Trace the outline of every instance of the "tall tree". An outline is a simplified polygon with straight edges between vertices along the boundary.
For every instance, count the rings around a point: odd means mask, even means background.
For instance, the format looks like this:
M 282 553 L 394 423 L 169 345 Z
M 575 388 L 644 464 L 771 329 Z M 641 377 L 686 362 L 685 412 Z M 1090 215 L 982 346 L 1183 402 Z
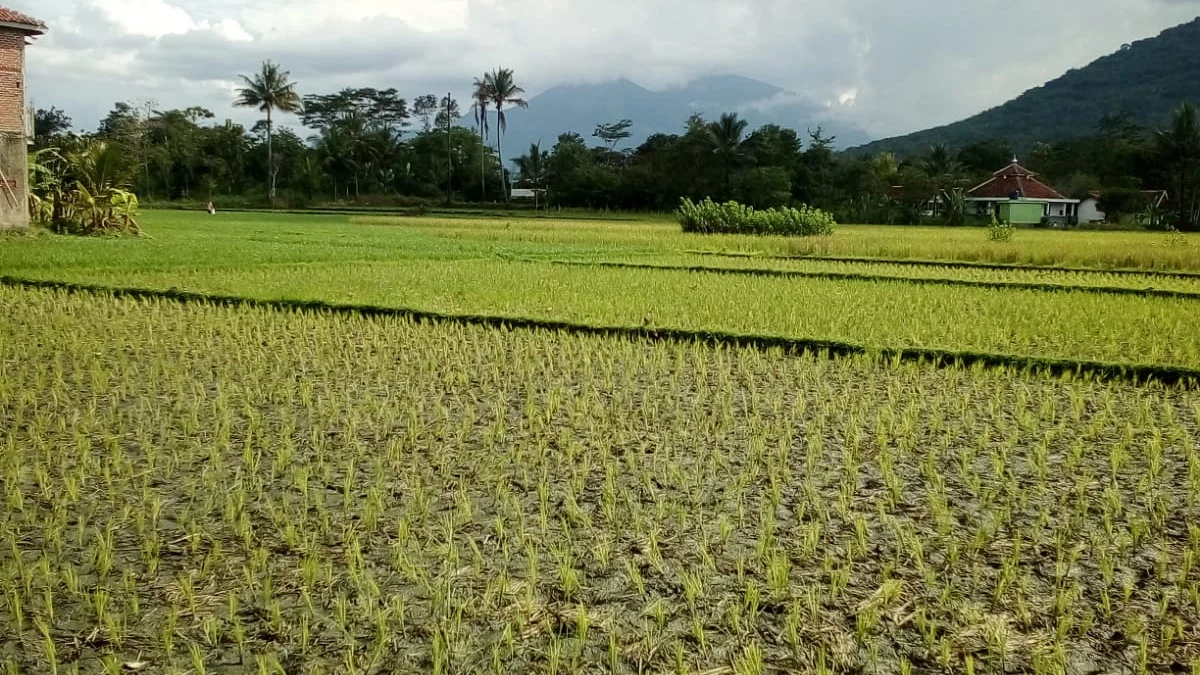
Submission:
M 34 114 L 33 127 L 35 143 L 47 138 L 68 132 L 72 129 L 72 119 L 63 111 L 51 106 L 51 109 L 37 109 Z
M 1002 139 L 986 139 L 971 143 L 962 147 L 958 153 L 958 159 L 964 170 L 970 174 L 973 180 L 980 180 L 1008 164 L 1014 155 L 1014 149 L 1010 143 Z
M 438 129 L 449 129 L 461 116 L 458 101 L 450 96 L 443 96 L 438 103 L 438 108 L 435 119 L 435 124 Z
M 947 145 L 942 142 L 931 146 L 922 163 L 926 172 L 937 185 L 939 189 L 948 189 L 957 181 L 962 170 L 962 166 Z
M 1172 183 L 1176 226 L 1182 230 L 1192 230 L 1200 228 L 1200 116 L 1194 103 L 1186 102 L 1177 108 L 1167 129 L 1159 131 L 1156 136 L 1156 144 L 1160 160 Z
M 473 89 L 472 96 L 473 100 L 472 109 L 479 132 L 481 175 L 481 188 L 480 199 L 484 200 L 486 196 L 486 140 L 489 129 L 487 114 L 491 99 L 489 77 L 486 73 L 482 78 L 475 78 L 473 82 Z
M 497 152 L 501 167 L 501 183 L 504 194 L 505 202 L 509 200 L 509 194 L 504 165 L 502 145 L 502 138 L 506 128 L 506 120 L 503 107 L 507 105 L 523 108 L 529 107 L 527 101 L 520 96 L 525 90 L 516 84 L 512 69 L 504 68 L 499 68 L 492 71 L 487 77 L 491 104 L 495 107 L 497 118 Z
M 398 138 L 408 124 L 409 113 L 406 101 L 400 97 L 394 88 L 382 90 L 371 88 L 345 88 L 335 94 L 309 95 L 304 97 L 301 117 L 305 126 L 322 130 L 327 130 L 337 124 L 353 118 L 361 118 L 364 131 L 381 131 Z
M 620 141 L 630 138 L 632 134 L 629 130 L 633 123 L 631 119 L 623 119 L 617 122 L 606 124 L 602 123 L 597 125 L 592 137 L 600 138 L 605 144 L 610 152 L 615 152 L 616 148 Z
M 748 135 L 744 143 L 745 150 L 752 156 L 758 166 L 785 167 L 790 168 L 794 166 L 802 145 L 800 138 L 794 130 L 781 127 L 774 124 L 766 124 Z
M 438 110 L 438 97 L 433 94 L 425 94 L 414 99 L 413 104 L 413 113 L 422 121 L 422 130 L 426 132 L 430 131 L 432 127 L 432 121 Z
M 529 184 L 534 188 L 540 188 L 544 179 L 550 157 L 549 153 L 541 150 L 540 143 L 532 143 L 527 154 L 517 157 L 514 161 L 518 169 L 520 180 Z
M 743 145 L 743 137 L 748 125 L 747 121 L 742 119 L 735 113 L 723 113 L 717 121 L 712 122 L 707 125 L 708 139 L 712 149 L 712 153 L 717 157 L 721 166 L 724 197 L 728 197 L 730 193 L 732 171 L 749 156 Z
M 295 89 L 295 84 L 289 80 L 290 73 L 280 69 L 279 65 L 268 60 L 263 63 L 260 71 L 252 78 L 244 75 L 240 76 L 245 86 L 237 91 L 236 105 L 242 107 L 253 107 L 266 114 L 268 158 L 268 199 L 273 202 L 276 197 L 276 181 L 277 169 L 274 162 L 273 143 L 273 114 L 276 109 L 281 112 L 296 113 L 302 110 L 301 100 Z

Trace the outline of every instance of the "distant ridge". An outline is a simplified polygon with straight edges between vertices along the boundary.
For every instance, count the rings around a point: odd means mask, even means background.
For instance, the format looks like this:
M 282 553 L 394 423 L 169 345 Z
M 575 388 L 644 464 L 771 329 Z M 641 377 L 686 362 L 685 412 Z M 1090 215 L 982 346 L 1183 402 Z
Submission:
M 953 124 L 877 141 L 851 149 L 852 154 L 873 154 L 884 151 L 907 155 L 924 153 L 930 145 L 943 142 L 955 147 L 986 139 L 1006 139 L 1023 154 L 1037 142 L 1053 142 L 1093 132 L 1104 115 L 1128 111 L 1142 126 L 1163 126 L 1176 107 L 1184 100 L 1200 102 L 1200 17 L 1190 22 L 1165 30 L 1157 36 L 1133 43 L 1080 69 L 1075 69 L 1004 104 Z

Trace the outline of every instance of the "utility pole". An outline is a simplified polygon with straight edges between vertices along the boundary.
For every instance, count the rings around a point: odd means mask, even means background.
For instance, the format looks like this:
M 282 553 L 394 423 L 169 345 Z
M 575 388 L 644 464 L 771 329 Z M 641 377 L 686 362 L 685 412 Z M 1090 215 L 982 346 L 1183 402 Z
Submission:
M 449 91 L 445 100 L 445 106 L 447 149 L 447 178 L 446 201 L 447 206 L 451 205 L 452 186 L 451 182 L 452 160 L 451 125 L 450 115 L 452 99 Z

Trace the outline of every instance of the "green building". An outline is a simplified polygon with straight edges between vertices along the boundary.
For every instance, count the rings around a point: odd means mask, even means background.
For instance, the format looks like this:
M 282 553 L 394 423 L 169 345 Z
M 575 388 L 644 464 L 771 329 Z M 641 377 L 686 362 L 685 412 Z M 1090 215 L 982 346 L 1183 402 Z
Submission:
M 1008 166 L 994 173 L 991 179 L 969 191 L 966 198 L 969 213 L 985 217 L 994 216 L 1000 221 L 1020 225 L 1039 224 L 1045 222 L 1051 224 L 1073 224 L 1077 222 L 1080 200 L 1070 199 L 1039 180 L 1036 174 L 1022 167 L 1015 158 Z
M 997 220 L 1017 225 L 1040 224 L 1045 216 L 1045 202 L 1025 199 L 998 202 L 998 211 Z

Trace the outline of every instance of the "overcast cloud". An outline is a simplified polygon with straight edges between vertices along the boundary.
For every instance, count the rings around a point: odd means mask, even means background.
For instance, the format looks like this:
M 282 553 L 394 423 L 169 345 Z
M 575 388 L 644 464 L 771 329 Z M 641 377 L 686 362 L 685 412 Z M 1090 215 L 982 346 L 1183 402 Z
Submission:
M 1200 0 L 1010 0 L 1000 3 L 971 0 L 463 0 L 2 0 L 4 4 L 48 22 L 52 31 L 29 49 L 29 92 L 38 107 L 63 107 L 81 127 L 90 128 L 119 100 L 150 100 L 160 108 L 205 105 L 219 116 L 251 121 L 255 114 L 230 106 L 237 73 L 252 73 L 263 59 L 276 59 L 291 71 L 302 93 L 325 93 L 347 86 L 397 87 L 408 98 L 430 91 L 465 94 L 472 77 L 498 64 L 512 68 L 531 95 L 559 83 L 603 80 L 624 76 L 653 89 L 680 84 L 700 74 L 730 73 L 754 77 L 829 104 L 877 137 L 948 123 L 1002 102 L 1029 88 L 1133 41 L 1194 18 L 1200 11 Z

